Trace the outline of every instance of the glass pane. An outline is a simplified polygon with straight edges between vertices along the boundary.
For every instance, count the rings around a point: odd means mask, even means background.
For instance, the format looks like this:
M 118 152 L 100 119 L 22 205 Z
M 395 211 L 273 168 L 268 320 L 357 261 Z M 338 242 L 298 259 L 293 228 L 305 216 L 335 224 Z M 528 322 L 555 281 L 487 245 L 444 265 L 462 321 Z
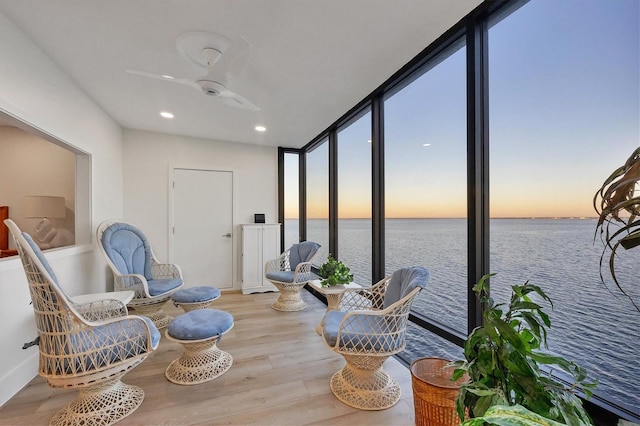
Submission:
M 402 267 L 423 266 L 430 270 L 431 278 L 426 291 L 421 292 L 413 306 L 414 312 L 467 335 L 466 291 L 467 285 L 467 240 L 466 203 L 467 185 L 466 178 L 467 162 L 466 134 L 465 47 L 443 55 L 442 61 L 384 102 L 385 117 L 385 270 L 387 275 Z
M 328 141 L 326 140 L 312 151 L 306 153 L 306 173 L 307 197 L 306 201 L 307 211 L 307 240 L 316 242 L 322 246 L 312 261 L 316 265 L 320 265 L 325 262 L 329 253 L 329 231 L 328 214 L 329 210 L 328 205 L 329 198 L 328 173 Z
M 350 269 L 354 277 L 354 281 L 362 285 L 370 285 L 372 272 L 372 236 L 371 201 L 371 114 L 368 112 L 356 121 L 338 132 L 338 256 Z
M 284 234 L 284 244 L 285 250 L 300 241 L 299 232 L 299 155 L 295 153 L 284 153 L 284 165 L 285 169 L 284 176 L 284 201 L 285 211 Z
M 508 301 L 510 285 L 530 282 L 543 288 L 553 301 L 554 309 L 547 309 L 552 321 L 548 349 L 587 368 L 591 377 L 600 380 L 597 394 L 640 414 L 640 365 L 637 361 L 637 344 L 640 340 L 639 314 L 625 297 L 616 291 L 610 292 L 600 281 L 598 265 L 602 246 L 594 237 L 596 222 L 592 202 L 595 192 L 614 169 L 623 164 L 640 140 L 640 66 L 639 2 L 632 0 L 608 1 L 580 0 L 539 0 L 528 3 L 489 30 L 491 201 L 491 271 L 498 274 L 492 281 L 492 295 L 498 301 Z M 637 282 L 640 272 L 637 254 L 619 259 L 620 279 L 639 295 Z
M 462 348 L 435 334 L 409 321 L 407 328 L 406 338 L 407 342 L 407 347 L 397 355 L 405 362 L 409 364 L 416 359 L 420 358 L 429 357 L 441 358 L 449 360 L 460 360 L 464 359 L 463 350 Z

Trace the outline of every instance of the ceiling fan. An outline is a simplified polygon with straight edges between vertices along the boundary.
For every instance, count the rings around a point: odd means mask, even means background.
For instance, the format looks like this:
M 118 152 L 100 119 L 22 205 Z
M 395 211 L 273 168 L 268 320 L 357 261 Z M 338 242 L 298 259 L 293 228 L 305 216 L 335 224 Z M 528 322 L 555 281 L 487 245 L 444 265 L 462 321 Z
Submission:
M 208 32 L 188 32 L 177 38 L 176 45 L 177 49 L 183 58 L 200 68 L 206 70 L 207 74 L 195 79 L 179 78 L 164 74 L 156 74 L 142 71 L 130 70 L 125 70 L 131 74 L 158 79 L 168 82 L 186 85 L 194 88 L 209 96 L 220 98 L 227 105 L 238 108 L 255 111 L 260 111 L 258 107 L 245 98 L 229 89 L 229 82 L 241 74 L 248 62 L 251 51 L 251 44 L 245 39 L 241 37 L 233 41 L 223 36 Z

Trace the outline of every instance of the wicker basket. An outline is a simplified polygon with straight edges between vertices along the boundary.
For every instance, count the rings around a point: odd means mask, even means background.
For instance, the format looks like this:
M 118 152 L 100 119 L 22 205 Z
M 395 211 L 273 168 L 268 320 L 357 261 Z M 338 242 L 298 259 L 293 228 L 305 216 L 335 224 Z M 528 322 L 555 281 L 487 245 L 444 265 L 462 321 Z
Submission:
M 450 381 L 453 371 L 452 367 L 445 368 L 450 361 L 438 358 L 421 358 L 413 361 L 410 367 L 413 391 L 415 411 L 415 421 L 417 426 L 438 426 L 461 425 L 460 419 L 456 411 L 455 402 L 460 387 L 468 378 L 463 377 L 456 381 Z

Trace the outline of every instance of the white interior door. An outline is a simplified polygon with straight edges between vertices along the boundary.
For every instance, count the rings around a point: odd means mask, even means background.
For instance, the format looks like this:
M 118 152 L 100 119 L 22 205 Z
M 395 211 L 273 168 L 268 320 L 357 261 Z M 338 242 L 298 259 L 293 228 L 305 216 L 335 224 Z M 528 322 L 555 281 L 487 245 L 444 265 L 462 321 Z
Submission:
M 229 171 L 202 170 L 198 169 L 175 168 L 173 172 L 173 262 L 180 266 L 185 282 L 184 287 L 193 287 L 205 285 L 211 285 L 221 289 L 233 289 L 233 173 Z

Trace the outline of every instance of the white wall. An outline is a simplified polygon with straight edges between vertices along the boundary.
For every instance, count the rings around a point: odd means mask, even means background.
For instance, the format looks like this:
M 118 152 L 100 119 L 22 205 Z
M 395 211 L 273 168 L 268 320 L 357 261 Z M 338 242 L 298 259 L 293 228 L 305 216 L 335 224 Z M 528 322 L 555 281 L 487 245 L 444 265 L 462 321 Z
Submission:
M 124 219 L 140 227 L 152 243 L 154 252 L 161 261 L 168 261 L 169 245 L 168 231 L 169 225 L 169 185 L 170 171 L 172 167 L 187 167 L 233 171 L 235 180 L 234 207 L 234 289 L 240 289 L 241 245 L 239 240 L 241 233 L 238 225 L 245 223 L 253 223 L 253 213 L 265 213 L 267 222 L 277 222 L 277 148 L 208 140 L 133 130 L 124 130 Z
M 49 58 L 0 12 L 0 115 L 11 118 L 34 130 L 39 136 L 59 140 L 91 155 L 91 219 L 93 229 L 103 220 L 123 214 L 122 187 L 122 132 L 120 127 L 109 117 Z M 37 346 L 27 350 L 21 349 L 23 343 L 36 337 L 35 323 L 24 273 L 18 258 L 0 259 L 0 361 L 0 404 L 3 404 L 37 374 Z M 47 252 L 47 257 L 67 293 L 71 295 L 104 291 L 108 288 L 106 267 L 97 250 L 90 245 L 57 249 Z

